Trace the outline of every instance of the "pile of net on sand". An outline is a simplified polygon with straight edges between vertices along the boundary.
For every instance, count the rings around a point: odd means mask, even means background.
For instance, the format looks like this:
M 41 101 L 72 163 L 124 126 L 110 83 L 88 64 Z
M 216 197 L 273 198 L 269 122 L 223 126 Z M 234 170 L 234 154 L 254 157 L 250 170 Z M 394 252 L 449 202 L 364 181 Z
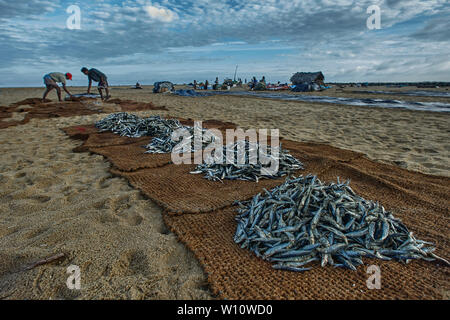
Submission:
M 204 178 L 213 181 L 221 181 L 225 179 L 230 180 L 259 181 L 259 179 L 266 179 L 284 176 L 296 170 L 303 169 L 303 164 L 287 151 L 278 146 L 275 151 L 271 146 L 263 146 L 257 143 L 242 140 L 235 143 L 224 146 L 221 152 L 214 151 L 209 159 L 206 159 L 203 164 L 197 166 L 191 174 L 205 174 Z M 276 164 L 276 168 L 270 168 L 269 164 Z
M 431 243 L 416 239 L 404 224 L 377 202 L 366 200 L 355 193 L 347 182 L 341 183 L 338 178 L 337 183 L 324 184 L 314 175 L 289 179 L 283 184 L 262 194 L 258 194 L 250 200 L 238 203 L 240 215 L 236 217 L 238 224 L 234 239 L 243 248 L 247 248 L 263 259 L 274 262 L 273 268 L 294 271 L 304 271 L 312 269 L 304 266 L 317 261 L 323 267 L 328 264 L 337 267 L 343 267 L 355 270 L 357 266 L 363 264 L 362 257 L 376 258 L 386 260 L 397 260 L 407 263 L 415 258 L 429 261 L 440 260 L 449 265 L 447 261 L 433 254 L 434 249 Z
M 66 101 L 57 103 L 47 99 L 43 102 L 41 98 L 29 98 L 12 104 L 8 107 L 0 107 L 0 129 L 27 123 L 32 119 L 46 119 L 62 117 L 68 117 L 88 115 L 103 113 L 114 111 L 121 111 L 126 112 L 135 111 L 158 110 L 167 110 L 165 106 L 156 106 L 150 102 L 138 102 L 129 100 L 109 99 L 107 106 L 95 101 L 94 95 L 89 96 L 83 95 L 75 96 Z M 12 117 L 15 113 L 23 113 L 23 120 L 7 119 Z

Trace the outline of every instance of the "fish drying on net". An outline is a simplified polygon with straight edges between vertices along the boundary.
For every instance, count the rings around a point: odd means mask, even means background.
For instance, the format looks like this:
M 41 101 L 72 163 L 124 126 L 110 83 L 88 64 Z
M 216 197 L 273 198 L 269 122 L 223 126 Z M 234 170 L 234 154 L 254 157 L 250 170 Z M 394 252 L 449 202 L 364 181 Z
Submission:
M 363 263 L 362 257 L 376 258 L 384 260 L 395 260 L 407 263 L 415 259 L 430 261 L 438 260 L 449 266 L 448 261 L 434 254 L 435 248 L 432 243 L 416 239 L 404 224 L 390 212 L 377 202 L 366 200 L 355 193 L 347 182 L 341 183 L 338 178 L 337 183 L 324 184 L 315 176 L 309 176 L 288 179 L 281 185 L 271 190 L 258 194 L 249 201 L 237 202 L 239 214 L 236 218 L 238 222 L 234 240 L 242 248 L 247 248 L 263 259 L 274 263 L 272 268 L 293 271 L 305 271 L 311 269 L 310 263 L 317 262 L 323 267 L 328 264 L 335 267 L 344 267 L 354 270 Z
M 142 126 L 142 119 L 134 114 L 130 114 L 125 112 L 118 113 L 112 114 L 95 123 L 95 126 L 102 131 L 110 131 L 114 133 L 118 134 L 122 136 L 133 137 L 140 137 L 146 135 L 146 133 L 141 126 Z
M 260 144 L 254 143 L 245 140 L 245 146 L 242 153 L 244 157 L 243 161 L 238 161 L 239 146 L 240 141 L 223 147 L 222 156 L 222 163 L 204 163 L 196 166 L 195 170 L 190 174 L 205 174 L 204 178 L 213 181 L 221 181 L 225 179 L 230 180 L 259 181 L 259 179 L 273 179 L 279 177 L 285 176 L 296 170 L 303 169 L 303 164 L 297 159 L 290 154 L 288 150 L 281 149 L 281 144 L 278 149 L 278 154 L 273 154 L 271 146 L 267 146 L 265 151 L 267 158 L 267 162 L 263 164 L 256 157 L 252 157 L 252 154 L 256 155 L 259 150 Z M 268 170 L 266 164 L 278 162 L 278 170 L 274 173 Z M 233 150 L 233 156 L 231 157 L 227 154 L 227 150 Z
M 215 137 L 206 135 L 204 134 L 208 131 L 205 129 L 201 129 L 201 146 L 196 147 L 194 139 L 194 132 L 195 128 L 188 126 L 180 126 L 182 127 L 169 128 L 165 131 L 160 131 L 156 136 L 155 134 L 153 138 L 149 144 L 144 147 L 148 150 L 144 153 L 172 153 L 170 152 L 182 153 L 186 151 L 193 152 L 204 149 L 206 147 L 215 140 Z M 172 133 L 177 129 L 185 129 L 188 135 L 179 140 L 181 141 L 176 141 L 172 139 Z M 187 148 L 183 147 L 187 146 Z
M 144 136 L 157 136 L 164 135 L 177 129 L 183 127 L 177 119 L 164 119 L 159 116 L 153 116 L 146 118 L 141 118 L 133 114 L 123 112 L 112 114 L 99 121 L 94 125 L 102 131 L 109 131 L 124 136 L 136 138 Z
M 145 136 L 152 136 L 153 138 L 149 144 L 144 147 L 148 150 L 144 153 L 170 153 L 176 145 L 180 146 L 179 152 L 182 152 L 182 148 L 184 144 L 177 141 L 172 140 L 172 134 L 175 130 L 184 129 L 189 133 L 191 140 L 188 142 L 193 143 L 194 127 L 188 126 L 184 126 L 176 119 L 165 119 L 158 116 L 153 116 L 146 118 L 141 118 L 135 115 L 124 112 L 112 114 L 99 121 L 94 125 L 102 131 L 110 131 L 119 135 L 128 137 L 137 138 Z M 214 137 L 208 138 L 204 138 L 202 142 L 202 147 L 204 148 L 210 143 L 214 141 Z M 207 131 L 204 128 L 201 131 L 203 137 Z M 191 151 L 197 151 L 193 147 Z

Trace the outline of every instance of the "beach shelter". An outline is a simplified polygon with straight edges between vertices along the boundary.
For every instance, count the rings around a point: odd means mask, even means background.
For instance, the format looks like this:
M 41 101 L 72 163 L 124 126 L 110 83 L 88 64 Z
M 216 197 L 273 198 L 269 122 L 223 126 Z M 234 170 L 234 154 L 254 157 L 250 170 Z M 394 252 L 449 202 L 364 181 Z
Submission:
M 153 93 L 157 93 L 170 92 L 174 91 L 174 84 L 168 81 L 163 81 L 161 82 L 155 82 L 154 84 Z
M 294 87 L 291 91 L 300 92 L 316 91 L 325 86 L 323 73 L 320 71 L 318 72 L 298 72 L 293 75 L 290 79 Z
M 321 85 L 325 85 L 324 81 L 324 77 L 323 73 L 321 71 L 317 72 L 298 72 L 293 75 L 290 79 L 293 84 L 297 86 L 298 85 L 306 84 L 310 85 L 314 83 L 320 86 Z

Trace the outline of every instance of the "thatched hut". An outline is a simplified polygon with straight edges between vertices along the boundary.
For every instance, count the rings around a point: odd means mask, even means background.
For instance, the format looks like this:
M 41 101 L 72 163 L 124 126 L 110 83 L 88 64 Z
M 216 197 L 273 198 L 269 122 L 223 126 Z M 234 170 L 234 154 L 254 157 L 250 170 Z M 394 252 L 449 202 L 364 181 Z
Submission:
M 300 85 L 310 85 L 315 84 L 324 86 L 325 85 L 324 81 L 324 77 L 323 73 L 319 71 L 320 72 L 298 72 L 293 75 L 290 80 L 293 84 L 297 86 Z
M 162 81 L 160 82 L 155 82 L 154 84 L 153 93 L 157 93 L 172 92 L 174 91 L 174 84 L 168 81 Z

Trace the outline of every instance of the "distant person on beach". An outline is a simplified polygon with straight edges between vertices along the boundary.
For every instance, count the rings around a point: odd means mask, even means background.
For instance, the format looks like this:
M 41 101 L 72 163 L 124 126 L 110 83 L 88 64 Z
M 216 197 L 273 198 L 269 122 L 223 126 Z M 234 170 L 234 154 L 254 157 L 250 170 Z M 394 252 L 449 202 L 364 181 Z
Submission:
M 198 81 L 194 80 L 193 85 L 193 89 L 196 90 L 197 88 L 197 82 Z
M 208 90 L 209 83 L 207 79 L 205 82 L 204 90 Z
M 57 72 L 54 72 L 47 74 L 43 77 L 44 83 L 46 86 L 46 90 L 43 96 L 43 100 L 44 102 L 48 94 L 51 90 L 56 89 L 59 101 L 62 101 L 61 96 L 61 90 L 59 86 L 58 87 L 58 83 L 61 83 L 64 90 L 71 97 L 73 96 L 72 95 L 68 90 L 66 87 L 66 79 L 68 80 L 72 80 L 72 74 L 68 73 L 65 74 Z
M 258 82 L 256 78 L 257 77 L 253 77 L 251 83 L 251 89 L 254 89 L 256 86 Z
M 220 78 L 216 77 L 215 82 L 213 88 L 213 90 L 218 90 L 219 86 L 219 79 Z
M 102 100 L 105 100 L 109 99 L 110 98 L 109 91 L 109 86 L 108 84 L 106 75 L 100 71 L 94 68 L 89 69 L 89 70 L 85 67 L 84 66 L 81 70 L 82 73 L 88 76 L 89 82 L 87 92 L 87 94 L 90 94 L 91 84 L 92 86 L 92 81 L 97 82 L 98 82 L 98 90 L 100 94 Z M 106 96 L 105 99 L 103 98 L 103 94 L 102 89 L 105 89 Z

